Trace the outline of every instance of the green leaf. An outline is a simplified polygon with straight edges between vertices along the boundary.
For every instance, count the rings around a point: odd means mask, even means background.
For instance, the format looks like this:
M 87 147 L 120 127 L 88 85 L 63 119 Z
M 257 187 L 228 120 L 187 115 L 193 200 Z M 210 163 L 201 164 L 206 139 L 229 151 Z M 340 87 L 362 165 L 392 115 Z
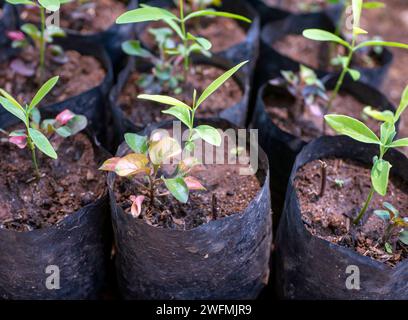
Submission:
M 385 246 L 385 251 L 390 254 L 394 253 L 393 252 L 392 247 L 390 243 L 386 242 L 384 246 Z
M 125 140 L 127 144 L 135 153 L 139 153 L 143 154 L 147 152 L 148 149 L 147 138 L 146 136 L 141 136 L 134 133 L 126 133 L 124 136 Z
M 340 44 L 350 49 L 350 45 L 345 41 L 338 36 L 330 32 L 324 30 L 318 29 L 307 29 L 303 31 L 303 36 L 309 39 L 317 41 L 326 41 L 335 42 Z
M 390 42 L 378 40 L 369 40 L 371 41 L 366 41 L 361 43 L 354 48 L 353 51 L 356 51 L 364 47 L 374 46 L 377 47 L 395 47 L 404 49 L 408 49 L 408 45 L 406 44 L 395 42 Z
M 360 23 L 361 14 L 362 12 L 363 0 L 352 0 L 353 21 L 353 26 L 355 27 L 359 27 Z
M 346 135 L 360 142 L 376 144 L 381 144 L 379 139 L 372 130 L 368 128 L 365 124 L 360 121 L 350 117 L 341 115 L 330 114 L 332 115 L 326 115 L 325 118 L 326 122 L 337 132 L 340 134 Z
M 404 231 L 400 233 L 399 238 L 399 240 L 405 244 L 406 245 L 408 245 L 408 230 L 404 230 Z
M 390 213 L 386 210 L 376 210 L 375 209 L 374 214 L 383 220 L 386 221 L 390 220 Z
M 53 12 L 59 10 L 60 6 L 60 0 L 38 0 L 42 7 L 46 8 L 48 10 Z
M 408 147 L 408 138 L 402 138 L 404 139 L 400 139 L 393 142 L 388 146 L 394 148 L 403 147 Z
M 123 51 L 127 54 L 132 56 L 136 56 L 146 58 L 148 58 L 152 56 L 150 52 L 147 50 L 142 48 L 140 42 L 136 40 L 130 40 L 123 42 L 121 45 Z
M 385 3 L 377 1 L 370 1 L 372 2 L 367 2 L 363 3 L 363 9 L 372 9 L 383 8 L 385 7 Z
M 369 116 L 374 119 L 379 121 L 393 123 L 394 121 L 394 115 L 392 111 L 388 110 L 383 111 L 379 111 L 374 109 L 370 106 L 368 106 L 363 109 L 363 113 L 367 114 Z
M 18 109 L 19 109 L 25 113 L 25 110 L 18 101 L 13 98 L 9 93 L 2 89 L 0 89 L 0 94 L 3 96 Z
M 360 79 L 361 75 L 361 73 L 357 70 L 353 69 L 349 69 L 347 70 L 350 75 L 354 81 L 358 81 Z
M 374 163 L 371 173 L 371 178 L 372 184 L 376 192 L 381 195 L 384 196 L 386 195 L 389 181 L 389 173 L 392 166 L 391 165 L 388 161 L 381 159 L 377 159 Z
M 162 178 L 167 188 L 174 197 L 179 201 L 183 203 L 187 203 L 189 195 L 189 190 L 183 178 L 181 177 L 176 177 L 178 178 L 166 179 Z
M 174 106 L 169 109 L 161 111 L 163 112 L 161 113 L 173 115 L 175 117 L 185 124 L 186 126 L 190 128 L 192 124 L 190 124 L 190 112 L 187 108 L 179 106 Z
M 393 140 L 394 139 L 396 134 L 396 130 L 394 124 L 389 122 L 385 122 L 381 125 L 380 132 L 380 140 L 381 142 L 384 146 L 390 144 Z
M 200 10 L 191 13 L 184 18 L 184 21 L 186 21 L 193 18 L 207 16 L 217 16 L 224 17 L 232 19 L 239 20 L 249 23 L 253 21 L 243 16 L 231 13 L 218 11 L 210 10 Z
M 25 113 L 25 111 L 20 108 L 18 108 L 9 100 L 4 97 L 0 97 L 0 103 L 3 107 L 5 109 L 12 114 L 21 120 L 23 123 L 27 125 L 27 121 Z
M 38 91 L 32 100 L 29 106 L 29 110 L 31 110 L 36 107 L 47 94 L 51 91 L 58 81 L 59 80 L 59 76 L 55 76 L 42 85 L 42 86 Z
M 180 20 L 172 13 L 164 9 L 154 7 L 150 7 L 146 6 L 146 7 L 135 9 L 124 13 L 117 18 L 116 23 L 119 24 L 134 23 L 150 21 L 169 20 Z
M 6 2 L 7 2 L 14 5 L 20 4 L 29 5 L 33 5 L 37 4 L 33 1 L 27 0 L 6 0 Z
M 177 99 L 168 96 L 160 95 L 154 95 L 142 94 L 137 96 L 139 97 L 137 98 L 142 99 L 152 101 L 168 105 L 181 107 L 189 109 L 191 108 L 186 104 Z
M 29 128 L 28 131 L 31 138 L 36 147 L 42 152 L 48 156 L 53 159 L 57 159 L 58 158 L 56 153 L 54 149 L 48 139 L 39 131 L 33 128 Z
M 217 129 L 214 128 L 208 125 L 201 125 L 195 128 L 194 129 L 194 130 L 200 138 L 209 143 L 210 144 L 217 146 L 217 147 L 221 145 L 221 136 Z
M 196 105 L 196 109 L 197 108 L 213 93 L 225 82 L 235 73 L 244 65 L 248 62 L 248 60 L 243 62 L 242 62 L 229 70 L 215 80 L 206 88 L 197 101 Z
M 402 113 L 403 113 L 408 106 L 408 86 L 406 86 L 403 92 L 398 109 L 397 110 L 395 116 L 396 122 L 400 117 Z

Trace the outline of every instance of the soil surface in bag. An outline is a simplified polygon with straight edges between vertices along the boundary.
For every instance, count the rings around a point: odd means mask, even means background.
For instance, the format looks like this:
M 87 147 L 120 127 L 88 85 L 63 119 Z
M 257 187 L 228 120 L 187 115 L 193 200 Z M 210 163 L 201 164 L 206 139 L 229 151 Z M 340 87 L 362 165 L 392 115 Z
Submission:
M 324 195 L 319 197 L 321 186 L 321 162 L 317 160 L 311 162 L 300 168 L 295 178 L 295 186 L 305 226 L 312 234 L 333 243 L 356 250 L 359 254 L 373 258 L 392 266 L 408 257 L 408 246 L 396 242 L 392 254 L 386 252 L 384 246 L 381 241 L 386 225 L 383 220 L 374 214 L 372 210 L 383 209 L 383 202 L 389 202 L 399 211 L 402 217 L 408 217 L 408 185 L 400 179 L 390 179 L 387 195 L 383 197 L 375 193 L 362 225 L 355 227 L 350 217 L 355 217 L 367 197 L 371 187 L 370 178 L 371 168 L 355 161 L 330 158 L 331 159 L 320 159 L 327 164 L 327 182 Z
M 76 31 L 82 34 L 96 33 L 104 31 L 115 24 L 116 18 L 126 11 L 126 1 L 112 0 L 107 0 L 85 1 L 74 0 L 72 2 L 61 5 L 60 14 L 60 27 L 67 29 Z M 38 7 L 27 6 L 20 12 L 20 18 L 24 21 L 40 24 L 40 12 Z
M 0 143 L 0 151 L 3 156 L 0 159 L 0 204 L 0 228 L 4 228 L 19 231 L 27 231 L 52 226 L 70 214 L 75 212 L 102 196 L 105 190 L 105 177 L 98 170 L 93 147 L 91 142 L 85 134 L 80 133 L 75 136 L 65 139 L 55 136 L 51 140 L 58 155 L 58 159 L 54 160 L 37 151 L 37 154 L 41 176 L 40 180 L 34 179 L 34 173 L 30 151 L 26 148 L 22 150 L 7 141 Z
M 46 57 L 44 82 L 57 74 L 60 78 L 56 85 L 44 100 L 44 105 L 48 105 L 66 100 L 71 97 L 76 96 L 93 88 L 101 84 L 107 74 L 100 62 L 95 58 L 91 56 L 82 55 L 78 52 L 73 50 L 67 50 L 65 53 L 67 60 L 62 63 L 54 61 L 50 53 Z M 28 47 L 16 57 L 7 62 L 0 64 L 0 87 L 7 91 L 21 103 L 31 102 L 30 101 L 43 83 L 39 81 L 37 76 L 31 73 L 39 72 L 37 69 L 39 54 L 34 48 Z
M 280 39 L 273 44 L 272 47 L 281 54 L 286 56 L 302 64 L 307 65 L 315 69 L 330 71 L 341 71 L 340 66 L 333 66 L 330 62 L 331 59 L 329 55 L 330 51 L 330 45 L 321 42 L 308 39 L 302 35 L 290 34 Z M 380 58 L 372 48 L 368 51 L 360 50 L 353 55 L 352 66 L 363 68 L 374 68 L 382 66 Z M 346 55 L 346 50 L 341 46 L 337 45 L 334 52 L 330 56 L 334 58 L 339 55 Z
M 246 32 L 236 20 L 222 17 L 202 17 L 200 18 L 196 18 L 187 23 L 186 30 L 194 35 L 203 37 L 209 40 L 212 44 L 211 52 L 215 53 L 223 51 L 232 47 L 245 41 L 246 37 Z M 158 21 L 156 22 L 149 23 L 140 36 L 140 40 L 150 49 L 157 50 L 156 44 L 154 38 L 148 30 L 152 28 L 157 28 L 168 27 L 165 23 Z M 174 38 L 177 44 L 181 40 L 175 35 Z M 179 15 L 178 10 L 172 10 L 174 14 Z
M 126 115 L 137 127 L 145 127 L 147 124 L 164 120 L 171 119 L 171 117 L 160 112 L 168 108 L 164 105 L 143 100 L 137 98 L 138 94 L 146 93 L 145 89 L 139 87 L 137 83 L 141 76 L 140 72 L 134 71 L 128 79 L 126 84 L 119 97 L 119 104 Z M 243 96 L 243 91 L 234 79 L 230 78 L 222 86 L 219 91 L 214 92 L 197 110 L 196 117 L 217 117 L 220 112 L 240 102 Z M 176 95 L 172 92 L 161 92 L 160 94 L 173 96 L 186 103 L 192 105 L 193 90 L 196 89 L 198 96 L 206 89 L 206 87 L 226 71 L 210 65 L 195 65 L 189 73 L 186 83 L 181 85 L 183 93 Z
M 193 168 L 189 175 L 199 180 L 206 190 L 202 191 L 190 191 L 189 200 L 187 204 L 183 204 L 170 195 L 160 196 L 153 206 L 150 205 L 150 199 L 145 191 L 134 182 L 126 178 L 121 178 L 117 177 L 115 183 L 115 194 L 117 202 L 125 212 L 130 214 L 130 209 L 132 202 L 128 199 L 132 195 L 145 195 L 146 197 L 142 207 L 142 212 L 138 219 L 143 219 L 146 223 L 156 227 L 184 230 L 190 230 L 204 223 L 234 214 L 243 211 L 254 198 L 262 186 L 255 175 L 239 175 L 240 169 L 248 167 L 240 164 L 227 164 L 208 164 L 198 165 Z M 163 172 L 171 173 L 175 170 L 175 165 L 167 165 L 163 167 Z M 167 189 L 162 185 L 156 193 L 161 194 L 166 193 Z M 225 149 L 224 159 L 228 159 L 231 155 Z M 143 183 L 142 178 L 136 178 L 139 183 Z
M 265 4 L 287 10 L 293 12 L 297 13 L 306 12 L 313 12 L 320 11 L 329 7 L 326 0 L 263 0 Z
M 282 130 L 299 138 L 307 142 L 315 138 L 323 135 L 323 112 L 321 108 L 315 104 L 311 106 L 305 106 L 303 113 L 295 118 L 296 123 L 287 110 L 293 109 L 297 102 L 293 96 L 288 93 L 287 94 L 269 95 L 264 98 L 266 111 L 270 116 L 271 121 Z M 329 112 L 335 114 L 342 114 L 353 117 L 362 121 L 371 129 L 378 134 L 380 129 L 379 122 L 363 114 L 363 110 L 367 105 L 360 102 L 350 94 L 340 92 L 334 101 Z M 326 126 L 326 134 L 331 135 L 337 135 L 329 126 Z M 329 90 L 326 95 L 330 96 L 331 92 Z M 322 105 L 326 105 L 326 103 L 322 101 Z

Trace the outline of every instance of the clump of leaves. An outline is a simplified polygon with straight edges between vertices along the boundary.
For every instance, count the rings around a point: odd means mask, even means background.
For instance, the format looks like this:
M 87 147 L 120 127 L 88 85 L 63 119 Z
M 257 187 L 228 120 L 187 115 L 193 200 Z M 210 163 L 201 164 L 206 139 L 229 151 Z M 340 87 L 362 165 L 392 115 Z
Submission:
M 221 146 L 221 134 L 215 128 L 208 125 L 194 126 L 195 113 L 202 103 L 248 61 L 245 61 L 227 71 L 208 86 L 197 99 L 197 91 L 194 91 L 192 106 L 169 96 L 142 94 L 139 98 L 161 103 L 171 107 L 161 112 L 173 116 L 187 126 L 189 133 L 183 149 L 178 141 L 168 135 L 167 131 L 154 132 L 150 138 L 131 133 L 125 134 L 125 141 L 133 152 L 123 157 L 115 157 L 105 161 L 100 170 L 115 172 L 119 176 L 131 178 L 143 176 L 148 185 L 140 184 L 135 178 L 135 181 L 145 193 L 131 196 L 132 205 L 131 212 L 136 218 L 142 213 L 142 203 L 148 196 L 150 208 L 154 207 L 156 202 L 160 202 L 158 198 L 171 194 L 180 202 L 187 203 L 190 190 L 204 190 L 203 185 L 195 178 L 190 175 L 191 169 L 200 162 L 195 157 L 188 157 L 180 161 L 174 171 L 169 175 L 165 175 L 162 171 L 163 165 L 170 163 L 171 159 L 187 151 L 191 152 L 195 146 L 194 141 L 200 139 L 212 145 Z M 159 189 L 164 186 L 169 192 L 160 193 Z
M 56 119 L 46 119 L 41 122 L 41 116 L 37 106 L 41 102 L 57 83 L 59 76 L 50 79 L 40 88 L 33 98 L 31 102 L 23 107 L 19 102 L 3 89 L 0 89 L 0 104 L 10 113 L 22 121 L 25 126 L 24 129 L 14 131 L 9 134 L 9 142 L 14 144 L 23 149 L 27 147 L 31 151 L 33 166 L 35 172 L 35 176 L 39 179 L 40 175 L 36 153 L 37 149 L 52 159 L 57 159 L 57 155 L 47 136 L 50 137 L 54 134 L 66 138 L 76 134 L 84 129 L 87 125 L 87 118 L 81 115 L 77 115 L 70 111 L 66 110 L 57 115 Z
M 313 114 L 322 115 L 320 107 L 317 103 L 317 99 L 319 98 L 324 101 L 328 101 L 328 99 L 325 86 L 317 76 L 314 71 L 302 65 L 298 74 L 291 71 L 281 71 L 282 77 L 270 81 L 271 84 L 285 87 L 294 98 L 297 101 L 293 107 L 288 109 L 289 115 L 293 121 L 298 121 L 302 116 L 305 111 L 305 107 L 310 108 Z
M 16 32 L 16 33 L 10 35 L 14 37 L 12 45 L 14 47 L 23 47 L 33 43 L 39 52 L 39 76 L 41 83 L 43 79 L 45 67 L 45 55 L 47 44 L 52 44 L 54 37 L 60 37 L 65 36 L 65 31 L 54 25 L 46 26 L 45 17 L 46 10 L 53 12 L 58 11 L 61 5 L 69 0 L 40 0 L 36 1 L 26 0 L 5 0 L 9 3 L 15 5 L 29 5 L 38 7 L 40 12 L 40 18 L 41 24 L 39 29 L 35 25 L 28 23 L 21 26 L 21 31 L 27 35 L 29 39 L 21 33 Z M 50 50 L 54 57 L 59 61 L 64 61 L 64 52 L 60 46 L 50 45 Z
M 382 242 L 384 246 L 386 251 L 391 254 L 393 253 L 396 242 L 401 241 L 403 244 L 408 245 L 408 218 L 401 217 L 399 211 L 391 204 L 387 202 L 383 202 L 383 209 L 375 210 L 374 213 L 379 217 L 386 223 L 386 227 L 382 238 Z
M 360 76 L 361 76 L 358 70 L 352 69 L 350 66 L 353 56 L 359 50 L 369 47 L 394 47 L 408 49 L 408 45 L 396 42 L 390 42 L 379 40 L 364 41 L 358 44 L 359 36 L 361 35 L 369 33 L 360 27 L 360 22 L 363 5 L 363 0 L 352 0 L 353 20 L 353 26 L 351 39 L 350 43 L 335 34 L 321 29 L 307 29 L 303 31 L 303 36 L 309 39 L 317 41 L 325 41 L 337 43 L 345 47 L 347 51 L 347 55 L 336 58 L 341 62 L 342 70 L 332 93 L 327 104 L 326 113 L 331 109 L 333 102 L 337 96 L 342 86 L 346 74 L 349 74 L 353 79 L 355 81 L 359 80 Z
M 167 10 L 162 8 L 143 5 L 140 8 L 129 11 L 123 14 L 117 18 L 116 23 L 120 24 L 144 22 L 158 21 L 162 21 L 168 25 L 177 35 L 181 42 L 173 49 L 167 50 L 167 54 L 181 57 L 184 62 L 184 70 L 187 71 L 190 64 L 190 57 L 192 53 L 198 52 L 207 55 L 211 54 L 209 51 L 212 46 L 210 41 L 203 37 L 193 35 L 193 34 L 187 31 L 186 23 L 194 18 L 220 16 L 245 21 L 249 23 L 252 21 L 240 15 L 207 9 L 195 11 L 185 15 L 184 4 L 184 0 L 179 0 L 179 16 L 178 16 Z
M 159 93 L 165 91 L 173 91 L 176 95 L 182 91 L 179 85 L 184 78 L 176 72 L 177 62 L 176 56 L 169 57 L 166 50 L 172 50 L 175 48 L 175 44 L 171 37 L 173 35 L 173 31 L 169 28 L 158 28 L 156 29 L 149 29 L 149 33 L 153 34 L 159 50 L 159 56 L 157 57 L 147 50 L 142 47 L 139 41 L 135 40 L 129 40 L 123 43 L 122 44 L 122 49 L 126 54 L 143 58 L 150 62 L 153 65 L 152 72 L 148 74 L 143 74 L 139 79 L 137 83 L 139 87 L 143 88 L 146 93 L 153 94 Z
M 394 140 L 397 134 L 395 126 L 401 115 L 408 106 L 408 85 L 404 91 L 398 108 L 395 114 L 390 111 L 386 111 L 382 112 L 373 110 L 369 107 L 366 111 L 372 117 L 382 122 L 380 130 L 380 138 L 373 131 L 360 121 L 350 117 L 342 115 L 326 115 L 325 120 L 334 130 L 340 134 L 346 135 L 356 140 L 364 143 L 375 144 L 379 146 L 379 154 L 373 158 L 373 165 L 371 171 L 371 189 L 364 205 L 357 216 L 354 220 L 355 225 L 359 223 L 365 214 L 368 208 L 374 194 L 376 192 L 382 196 L 386 195 L 388 187 L 390 170 L 392 166 L 391 163 L 384 159 L 385 154 L 392 148 L 408 147 L 408 138 Z

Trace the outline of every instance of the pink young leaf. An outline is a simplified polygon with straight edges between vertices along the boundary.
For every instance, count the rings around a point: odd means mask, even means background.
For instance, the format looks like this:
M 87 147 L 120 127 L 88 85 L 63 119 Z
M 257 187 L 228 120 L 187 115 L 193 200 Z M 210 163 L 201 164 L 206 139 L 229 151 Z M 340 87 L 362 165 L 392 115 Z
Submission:
M 189 190 L 206 190 L 206 188 L 202 185 L 199 180 L 191 176 L 188 176 L 184 178 L 184 180 Z
M 133 195 L 129 197 L 132 202 L 131 211 L 132 216 L 136 217 L 135 218 L 139 217 L 142 211 L 142 204 L 145 198 L 143 195 L 135 196 Z
M 25 36 L 23 32 L 19 31 L 8 31 L 7 30 L 6 35 L 10 40 L 15 41 L 23 41 L 25 38 Z
M 105 161 L 101 167 L 100 166 L 99 170 L 106 171 L 115 171 L 116 166 L 119 161 L 122 158 L 118 157 L 113 157 L 115 158 L 111 158 Z
M 11 69 L 18 74 L 19 74 L 26 77 L 30 77 L 34 75 L 35 73 L 35 67 L 34 69 L 32 65 L 26 63 L 19 59 L 15 59 L 11 61 L 10 66 Z
M 58 114 L 56 118 L 57 121 L 62 125 L 66 125 L 69 121 L 75 117 L 75 114 L 71 111 L 67 109 L 65 109 L 65 110 Z
M 26 135 L 20 135 L 16 136 L 10 136 L 9 138 L 9 142 L 17 146 L 18 148 L 23 149 L 27 146 L 27 139 Z

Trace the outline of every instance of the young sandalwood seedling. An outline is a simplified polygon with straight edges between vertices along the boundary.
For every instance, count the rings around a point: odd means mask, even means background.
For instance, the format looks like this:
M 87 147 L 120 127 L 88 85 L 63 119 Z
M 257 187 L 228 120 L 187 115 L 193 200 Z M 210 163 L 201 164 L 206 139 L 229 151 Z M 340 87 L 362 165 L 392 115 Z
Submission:
M 294 98 L 295 98 L 296 102 L 294 106 L 288 109 L 288 114 L 292 121 L 296 122 L 301 119 L 306 107 L 310 108 L 313 114 L 322 114 L 320 106 L 316 103 L 318 98 L 322 99 L 322 101 L 328 101 L 328 99 L 325 86 L 318 78 L 314 71 L 302 65 L 301 64 L 299 73 L 297 74 L 291 71 L 281 71 L 282 77 L 271 80 L 269 84 L 285 87 Z
M 384 209 L 376 210 L 374 212 L 377 216 L 381 218 L 386 223 L 386 227 L 382 238 L 382 242 L 384 246 L 386 251 L 391 254 L 393 253 L 393 247 L 395 247 L 395 243 L 400 240 L 403 244 L 408 245 L 408 218 L 401 217 L 399 211 L 391 204 L 385 201 L 383 204 Z
M 179 16 L 175 15 L 171 11 L 161 8 L 142 5 L 140 8 L 129 11 L 123 14 L 117 18 L 116 23 L 120 24 L 144 22 L 158 21 L 162 21 L 175 31 L 181 42 L 173 49 L 167 50 L 167 54 L 183 57 L 184 65 L 184 69 L 186 73 L 190 64 L 190 57 L 193 52 L 199 52 L 208 55 L 211 48 L 211 42 L 203 37 L 196 36 L 187 31 L 187 22 L 195 18 L 220 16 L 244 21 L 249 23 L 252 21 L 240 15 L 206 9 L 192 12 L 186 15 L 184 8 L 184 0 L 179 0 Z
M 354 220 L 355 225 L 359 223 L 365 214 L 368 208 L 374 194 L 376 192 L 382 196 L 386 195 L 389 182 L 389 174 L 392 166 L 388 161 L 383 158 L 390 148 L 408 147 L 408 138 L 394 140 L 396 136 L 396 130 L 395 125 L 408 105 L 408 85 L 404 91 L 398 108 L 395 114 L 390 111 L 378 112 L 380 111 L 374 111 L 370 108 L 369 114 L 375 119 L 383 122 L 380 128 L 380 138 L 370 129 L 366 125 L 360 121 L 350 117 L 342 115 L 326 115 L 325 119 L 330 126 L 337 132 L 348 136 L 356 140 L 364 143 L 375 144 L 379 146 L 379 154 L 374 157 L 371 173 L 371 188 L 365 203 L 358 215 Z
M 350 67 L 354 53 L 364 48 L 371 47 L 394 47 L 408 49 L 408 45 L 396 42 L 390 42 L 379 40 L 364 41 L 358 44 L 359 36 L 368 32 L 360 27 L 360 21 L 363 5 L 363 0 L 352 0 L 353 22 L 351 41 L 349 42 L 341 38 L 335 34 L 324 30 L 316 29 L 307 29 L 303 31 L 303 36 L 309 39 L 317 41 L 325 41 L 337 43 L 345 47 L 348 52 L 347 55 L 340 57 L 342 68 L 341 72 L 334 89 L 331 94 L 326 109 L 326 113 L 330 111 L 331 107 L 341 88 L 346 74 L 350 75 L 355 82 L 360 78 L 360 72 Z M 322 130 L 325 132 L 325 125 Z
M 164 91 L 172 91 L 178 95 L 181 91 L 179 84 L 183 78 L 176 72 L 177 60 L 176 56 L 168 57 L 167 50 L 175 49 L 175 44 L 171 37 L 173 35 L 173 31 L 169 28 L 159 28 L 157 29 L 149 29 L 149 31 L 155 38 L 159 52 L 159 56 L 157 57 L 147 50 L 142 47 L 139 41 L 135 40 L 130 40 L 122 43 L 122 50 L 129 55 L 140 57 L 145 59 L 150 62 L 153 66 L 151 74 L 142 74 L 137 83 L 139 87 L 143 88 L 146 93 L 153 94 L 160 93 Z
M 45 66 L 45 53 L 47 44 L 53 43 L 53 37 L 61 36 L 65 36 L 64 31 L 55 25 L 46 26 L 45 14 L 47 10 L 53 12 L 60 10 L 60 5 L 69 1 L 70 0 L 40 0 L 36 1 L 26 0 L 5 0 L 9 3 L 15 5 L 30 5 L 35 6 L 39 9 L 40 15 L 40 30 L 36 26 L 30 23 L 25 24 L 21 26 L 21 30 L 30 38 L 39 52 L 39 78 L 41 83 L 43 81 Z M 22 47 L 29 44 L 28 40 L 20 34 L 14 34 L 17 36 L 14 40 L 12 45 L 15 47 Z M 51 48 L 51 52 L 56 56 L 63 56 L 63 51 L 61 47 L 53 45 Z
M 14 144 L 23 149 L 27 147 L 31 153 L 35 177 L 40 178 L 40 172 L 36 152 L 37 149 L 52 159 L 57 159 L 57 155 L 47 136 L 51 137 L 54 133 L 64 138 L 74 135 L 84 129 L 87 125 L 87 120 L 85 116 L 75 114 L 68 110 L 63 111 L 54 119 L 46 119 L 41 122 L 41 116 L 37 106 L 41 102 L 57 83 L 59 76 L 50 79 L 41 87 L 35 95 L 30 104 L 23 106 L 14 98 L 4 90 L 0 88 L 0 104 L 10 113 L 22 121 L 26 129 L 16 130 L 9 134 L 9 142 Z
M 162 131 L 153 133 L 150 138 L 131 133 L 125 134 L 125 141 L 133 152 L 123 157 L 117 157 L 109 159 L 103 164 L 100 170 L 115 172 L 119 176 L 131 178 L 137 176 L 143 176 L 147 182 L 147 186 L 136 179 L 132 180 L 145 192 L 139 195 L 132 195 L 130 199 L 132 203 L 131 212 L 133 216 L 138 217 L 142 211 L 142 204 L 145 198 L 148 197 L 150 210 L 155 206 L 156 202 L 160 203 L 159 198 L 171 194 L 179 201 L 185 204 L 188 200 L 190 190 L 204 190 L 203 186 L 198 179 L 190 176 L 191 169 L 200 162 L 195 157 L 187 157 L 178 163 L 174 172 L 167 176 L 162 171 L 163 165 L 169 163 L 172 158 L 183 153 L 185 149 L 190 152 L 194 149 L 194 140 L 201 139 L 212 145 L 221 146 L 221 134 L 214 128 L 208 125 L 194 126 L 195 113 L 202 103 L 248 61 L 244 61 L 226 72 L 209 85 L 198 98 L 195 90 L 192 105 L 188 105 L 181 101 L 168 96 L 141 94 L 139 98 L 161 103 L 171 107 L 161 112 L 174 116 L 188 127 L 188 136 L 183 149 L 178 141 Z M 169 192 L 158 192 L 164 186 Z

